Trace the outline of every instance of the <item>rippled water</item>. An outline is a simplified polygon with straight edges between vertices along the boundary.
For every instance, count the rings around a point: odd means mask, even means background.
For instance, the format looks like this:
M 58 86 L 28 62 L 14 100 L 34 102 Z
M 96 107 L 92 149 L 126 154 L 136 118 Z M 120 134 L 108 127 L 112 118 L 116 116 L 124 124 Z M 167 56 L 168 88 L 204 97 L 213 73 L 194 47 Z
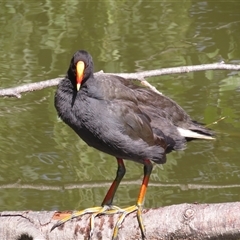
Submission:
M 240 53 L 239 39 L 240 33 L 239 11 L 240 7 L 239 1 L 224 3 L 197 1 L 180 3 L 174 2 L 150 2 L 144 1 L 132 2 L 106 1 L 102 2 L 78 1 L 65 2 L 49 1 L 42 3 L 26 1 L 5 3 L 0 9 L 0 83 L 1 88 L 11 87 L 65 75 L 70 58 L 74 51 L 81 48 L 90 51 L 94 58 L 96 71 L 103 70 L 107 72 L 133 72 L 167 67 L 202 64 L 223 61 L 239 65 Z M 108 187 L 116 172 L 116 162 L 113 158 L 86 146 L 73 132 L 58 119 L 53 104 L 55 87 L 25 94 L 20 99 L 10 98 L 2 98 L 0 102 L 0 210 L 22 210 L 78 209 L 100 204 Z M 221 70 L 163 76 L 148 79 L 160 91 L 174 99 L 196 120 L 209 124 L 223 117 L 227 117 L 212 127 L 216 133 L 216 141 L 201 141 L 191 142 L 186 150 L 169 154 L 167 163 L 162 166 L 155 165 L 146 199 L 146 208 L 185 202 L 222 202 L 239 200 L 239 191 L 240 165 L 239 160 L 240 101 L 239 96 L 240 78 L 238 72 Z M 126 161 L 127 173 L 114 202 L 122 206 L 135 203 L 142 176 L 142 165 Z

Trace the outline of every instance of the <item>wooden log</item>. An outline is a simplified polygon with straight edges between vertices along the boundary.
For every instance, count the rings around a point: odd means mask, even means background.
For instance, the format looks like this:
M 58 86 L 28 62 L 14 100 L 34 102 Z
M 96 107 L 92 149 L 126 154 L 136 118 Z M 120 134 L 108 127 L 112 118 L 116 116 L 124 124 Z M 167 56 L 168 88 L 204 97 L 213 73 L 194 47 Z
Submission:
M 232 203 L 210 204 L 184 204 L 168 206 L 156 209 L 143 210 L 143 219 L 148 240 L 157 239 L 165 240 L 174 239 L 174 240 L 181 239 L 202 240 L 206 239 L 215 240 L 235 240 L 240 239 L 240 202 L 234 202 Z M 0 213 L 0 240 L 59 240 L 88 239 L 89 233 L 89 214 L 73 219 L 51 231 L 51 227 L 65 214 L 71 214 L 71 212 L 63 213 L 52 211 L 5 211 Z M 103 215 L 96 217 L 92 239 L 111 239 L 112 232 L 115 224 L 120 214 L 113 215 Z M 137 221 L 136 214 L 132 212 L 124 221 L 119 231 L 119 240 L 141 239 L 141 236 Z

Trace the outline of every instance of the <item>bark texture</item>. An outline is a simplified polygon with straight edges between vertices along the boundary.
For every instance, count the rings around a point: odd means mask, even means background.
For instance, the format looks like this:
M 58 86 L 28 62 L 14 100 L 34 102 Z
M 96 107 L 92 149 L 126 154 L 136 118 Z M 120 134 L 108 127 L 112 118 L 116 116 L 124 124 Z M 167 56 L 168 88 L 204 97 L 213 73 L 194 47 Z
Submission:
M 211 204 L 186 204 L 174 205 L 156 209 L 143 210 L 143 219 L 146 230 L 147 240 L 168 240 L 172 239 L 177 240 L 183 239 L 200 240 L 208 239 L 209 240 L 235 240 L 240 239 L 240 202 L 235 202 L 231 203 Z M 88 239 L 89 233 L 89 214 L 74 219 L 58 227 L 50 232 L 51 227 L 58 220 L 71 212 L 60 213 L 62 212 L 46 211 L 39 212 L 33 211 L 23 211 L 9 212 L 5 211 L 0 213 L 0 240 L 59 240 Z M 111 238 L 114 226 L 120 214 L 104 215 L 96 217 L 92 239 L 102 239 L 106 240 Z M 126 217 L 119 231 L 118 240 L 132 240 L 141 239 L 140 232 L 135 212 Z

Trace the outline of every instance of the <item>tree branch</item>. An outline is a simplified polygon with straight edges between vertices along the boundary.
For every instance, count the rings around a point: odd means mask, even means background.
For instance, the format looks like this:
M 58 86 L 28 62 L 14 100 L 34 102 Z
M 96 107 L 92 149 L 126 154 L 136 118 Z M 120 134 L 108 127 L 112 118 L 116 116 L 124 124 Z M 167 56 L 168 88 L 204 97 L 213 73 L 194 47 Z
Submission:
M 143 210 L 143 219 L 146 229 L 147 239 L 156 239 L 167 240 L 172 239 L 177 240 L 179 239 L 190 240 L 235 240 L 240 239 L 240 220 L 239 216 L 240 208 L 240 202 L 233 203 L 211 204 L 186 204 L 174 205 L 156 209 Z M 72 213 L 68 212 L 63 213 L 51 211 L 48 212 L 18 211 L 16 212 L 4 212 L 0 213 L 0 233 L 1 239 L 9 239 L 13 240 L 26 239 L 53 240 L 62 239 L 66 240 L 79 239 L 88 239 L 89 233 L 89 214 L 74 219 L 62 225 L 50 232 L 51 227 L 62 217 Z M 95 218 L 95 226 L 92 239 L 111 239 L 113 228 L 120 215 L 118 214 L 112 215 L 103 215 Z M 141 239 L 140 231 L 137 222 L 136 213 L 132 213 L 126 217 L 119 231 L 119 240 Z
M 126 79 L 139 80 L 144 85 L 148 87 L 154 91 L 159 93 L 154 86 L 150 85 L 144 78 L 158 76 L 169 74 L 180 73 L 186 73 L 194 71 L 213 70 L 221 69 L 222 70 L 234 70 L 239 71 L 240 69 L 240 65 L 236 65 L 221 63 L 214 63 L 212 64 L 208 64 L 191 66 L 187 66 L 168 68 L 146 71 L 134 73 L 107 73 L 99 72 L 95 73 L 95 76 L 103 74 L 107 74 L 116 75 L 122 77 Z M 20 98 L 22 93 L 38 90 L 40 90 L 49 87 L 56 86 L 62 78 L 54 78 L 56 79 L 47 80 L 39 82 L 26 84 L 21 86 L 14 87 L 12 88 L 0 89 L 0 97 L 6 96 L 11 97 L 15 97 Z

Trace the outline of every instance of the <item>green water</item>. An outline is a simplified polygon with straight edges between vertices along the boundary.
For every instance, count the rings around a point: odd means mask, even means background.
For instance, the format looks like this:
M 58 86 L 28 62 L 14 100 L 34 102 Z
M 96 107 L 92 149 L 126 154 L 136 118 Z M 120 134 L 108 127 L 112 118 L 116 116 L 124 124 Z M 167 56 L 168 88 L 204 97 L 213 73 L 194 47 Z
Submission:
M 134 72 L 168 67 L 211 63 L 223 60 L 228 63 L 240 64 L 240 43 L 239 1 L 223 3 L 219 2 L 189 1 L 119 1 L 57 1 L 49 0 L 37 2 L 27 0 L 3 2 L 0 9 L 0 88 L 6 88 L 63 76 L 66 72 L 72 54 L 78 49 L 86 49 L 92 54 L 95 64 L 95 71 L 103 70 L 107 72 Z M 9 210 L 27 210 L 80 209 L 100 204 L 115 174 L 117 165 L 115 159 L 89 147 L 75 135 L 73 131 L 58 120 L 53 104 L 55 86 L 44 90 L 23 94 L 22 98 L 0 98 L 0 211 Z M 174 99 L 196 120 L 209 124 L 223 117 L 227 117 L 217 124 L 211 126 L 216 133 L 216 141 L 197 141 L 189 143 L 186 150 L 169 154 L 167 163 L 162 166 L 155 165 L 145 203 L 146 208 L 189 202 L 209 203 L 239 201 L 240 177 L 239 145 L 240 139 L 240 77 L 238 72 L 218 70 L 162 76 L 148 79 L 160 91 Z M 117 193 L 114 203 L 121 206 L 133 205 L 136 201 L 143 172 L 142 165 L 126 161 L 127 173 Z

